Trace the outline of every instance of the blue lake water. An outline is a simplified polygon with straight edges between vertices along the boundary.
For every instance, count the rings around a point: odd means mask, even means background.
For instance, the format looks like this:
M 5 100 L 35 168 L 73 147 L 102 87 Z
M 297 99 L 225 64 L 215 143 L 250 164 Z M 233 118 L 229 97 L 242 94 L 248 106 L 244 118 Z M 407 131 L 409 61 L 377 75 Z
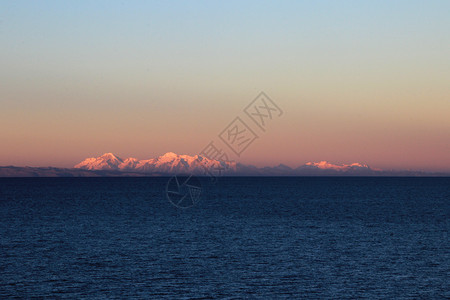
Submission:
M 358 298 L 435 299 L 450 298 L 450 178 L 313 178 L 297 177 L 275 178 L 251 178 L 221 178 L 214 186 L 203 177 L 201 199 L 194 207 L 184 210 L 177 209 L 169 203 L 164 192 L 168 178 L 22 178 L 0 179 L 0 298 L 25 297 L 108 298 L 227 299 Z

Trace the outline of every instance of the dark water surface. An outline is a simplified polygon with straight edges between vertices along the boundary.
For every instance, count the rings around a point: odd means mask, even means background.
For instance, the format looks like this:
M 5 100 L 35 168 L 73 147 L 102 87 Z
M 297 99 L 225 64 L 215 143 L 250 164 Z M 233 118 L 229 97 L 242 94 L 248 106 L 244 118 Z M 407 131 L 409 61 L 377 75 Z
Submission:
M 25 297 L 112 298 L 165 298 L 170 299 L 211 298 L 330 298 L 360 298 L 435 299 L 450 298 L 450 178 L 221 178 L 214 187 L 204 179 L 202 200 L 190 210 L 179 210 L 170 205 L 164 194 L 167 178 L 68 178 L 0 179 L 0 298 Z

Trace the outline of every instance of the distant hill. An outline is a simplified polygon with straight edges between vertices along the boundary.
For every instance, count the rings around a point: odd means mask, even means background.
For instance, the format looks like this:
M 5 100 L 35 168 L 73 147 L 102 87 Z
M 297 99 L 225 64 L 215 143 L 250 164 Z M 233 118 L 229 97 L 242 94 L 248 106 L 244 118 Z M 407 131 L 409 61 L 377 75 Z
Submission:
M 94 170 L 89 170 L 75 169 L 65 168 L 43 167 L 22 167 L 6 166 L 4 167 L 0 167 L 0 177 L 87 177 L 122 176 L 142 176 L 146 174 L 128 172 L 116 171 Z

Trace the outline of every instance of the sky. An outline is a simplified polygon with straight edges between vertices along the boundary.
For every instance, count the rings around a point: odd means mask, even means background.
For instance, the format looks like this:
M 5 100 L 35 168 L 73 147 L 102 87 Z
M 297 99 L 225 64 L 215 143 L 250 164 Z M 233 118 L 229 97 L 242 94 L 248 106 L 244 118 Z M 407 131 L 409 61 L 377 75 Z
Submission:
M 259 166 L 284 164 L 295 167 L 310 161 L 326 160 L 335 163 L 365 163 L 375 168 L 438 171 L 450 171 L 450 1 L 41 1 L 0 1 L 0 165 L 71 167 L 85 158 L 111 152 L 121 157 L 152 158 L 170 151 L 180 154 L 196 155 L 212 140 L 234 160 Z M 217 137 L 237 116 L 259 136 L 238 157 Z M 284 113 L 271 119 L 264 132 L 244 113 L 244 109 L 263 90 Z

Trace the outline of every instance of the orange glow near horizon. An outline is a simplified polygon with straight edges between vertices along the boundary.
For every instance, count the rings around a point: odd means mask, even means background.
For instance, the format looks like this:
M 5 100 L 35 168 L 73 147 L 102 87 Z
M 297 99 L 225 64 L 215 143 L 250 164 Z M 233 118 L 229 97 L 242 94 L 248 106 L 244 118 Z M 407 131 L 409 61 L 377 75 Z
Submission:
M 450 169 L 448 133 L 450 129 L 444 111 L 422 111 L 420 117 L 413 112 L 414 106 L 405 111 L 399 106 L 395 112 L 393 107 L 386 112 L 371 110 L 362 106 L 349 110 L 345 107 L 325 110 L 320 102 L 313 107 L 306 101 L 307 97 L 299 97 L 298 102 L 286 101 L 283 96 L 271 96 L 287 113 L 271 123 L 265 133 L 259 130 L 247 120 L 260 137 L 244 151 L 240 158 L 232 154 L 230 150 L 222 144 L 222 148 L 229 153 L 230 159 L 259 166 L 283 164 L 295 167 L 311 161 L 316 162 L 324 160 L 334 163 L 365 163 L 375 168 L 388 169 L 406 169 L 446 171 Z M 106 152 L 111 152 L 122 157 L 135 157 L 141 159 L 156 157 L 170 151 L 180 154 L 195 155 L 212 140 L 217 138 L 217 134 L 237 115 L 242 115 L 242 108 L 253 98 L 247 94 L 241 96 L 243 105 L 232 105 L 237 108 L 234 113 L 229 109 L 224 114 L 221 102 L 216 103 L 217 111 L 211 106 L 200 114 L 195 108 L 171 111 L 167 108 L 152 110 L 151 103 L 112 112 L 99 107 L 93 108 L 87 113 L 81 110 L 75 111 L 33 112 L 25 124 L 19 117 L 19 112 L 8 119 L 2 118 L 2 128 L 16 128 L 2 133 L 1 139 L 6 146 L 0 149 L 1 165 L 70 167 L 88 157 L 98 156 Z

